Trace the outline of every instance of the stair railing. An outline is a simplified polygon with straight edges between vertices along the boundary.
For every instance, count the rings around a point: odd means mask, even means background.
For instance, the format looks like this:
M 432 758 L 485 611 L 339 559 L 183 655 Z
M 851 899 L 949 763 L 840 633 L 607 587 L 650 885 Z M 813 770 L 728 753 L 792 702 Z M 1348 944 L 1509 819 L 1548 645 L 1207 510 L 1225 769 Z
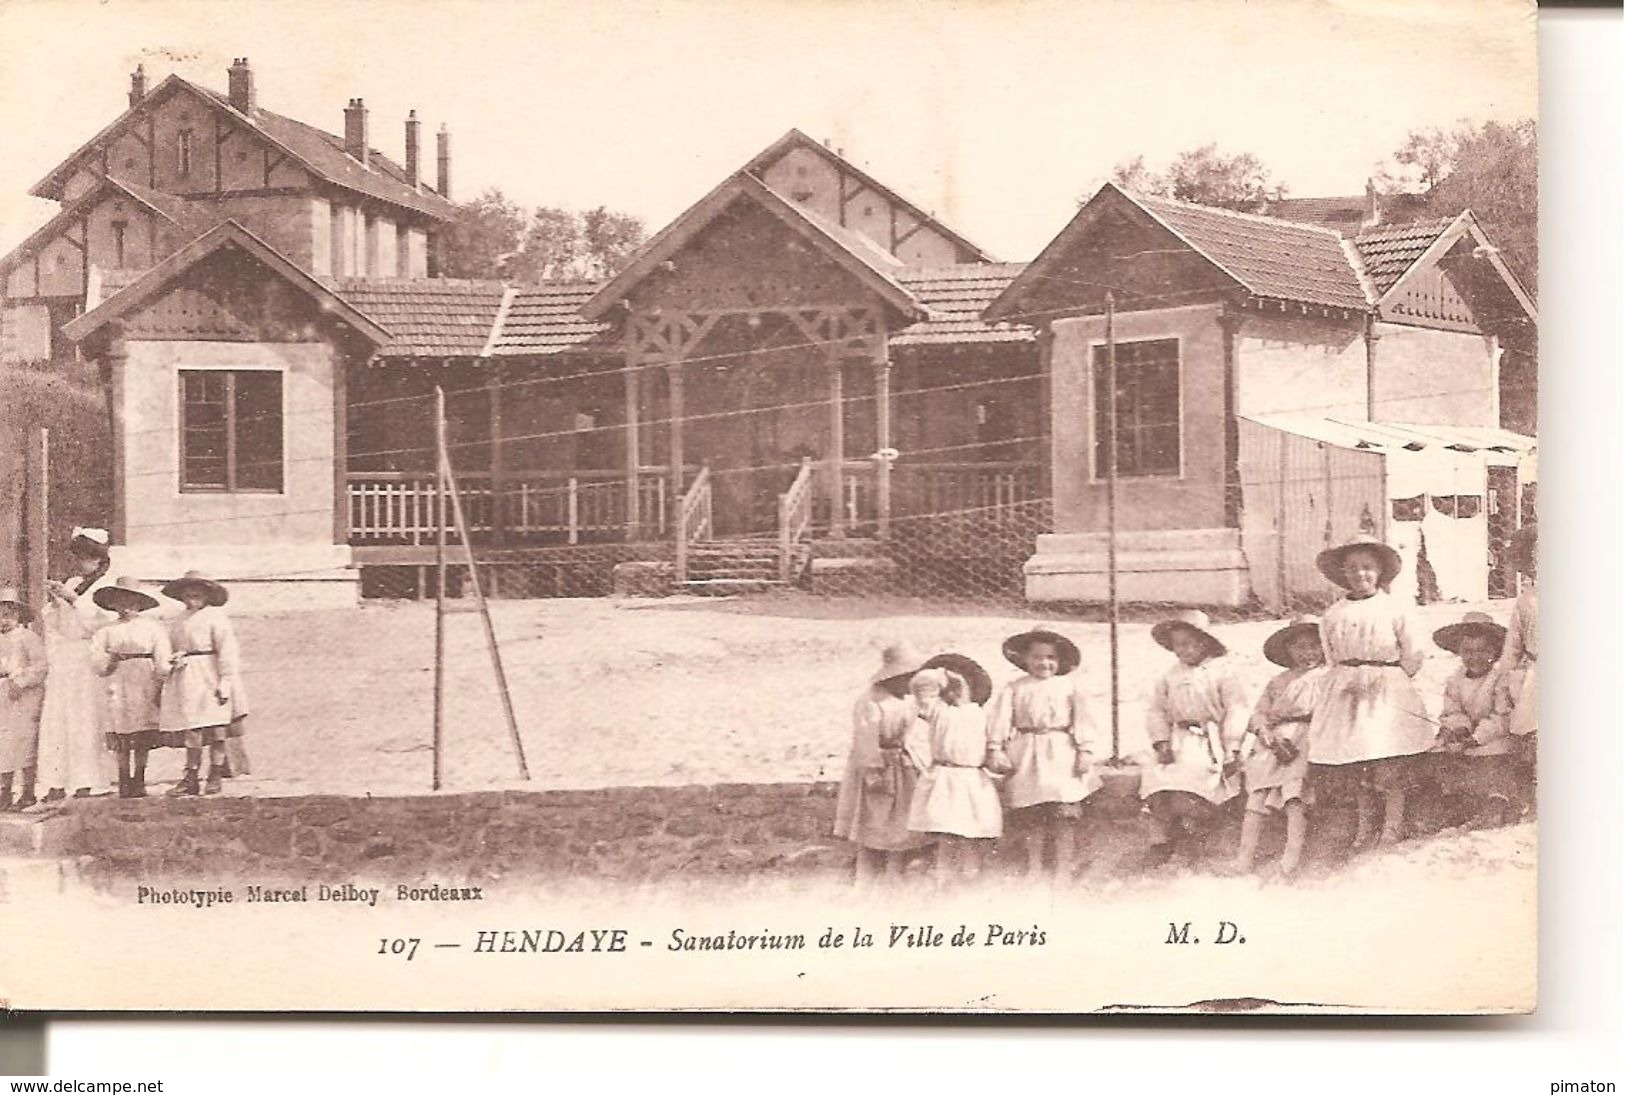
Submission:
M 678 584 L 687 583 L 689 548 L 693 543 L 713 538 L 712 491 L 709 466 L 702 464 L 699 472 L 680 500 L 675 531 L 675 577 Z
M 790 582 L 794 553 L 798 545 L 809 536 L 812 520 L 814 465 L 810 458 L 803 458 L 800 468 L 791 486 L 779 497 L 779 577 L 782 582 Z

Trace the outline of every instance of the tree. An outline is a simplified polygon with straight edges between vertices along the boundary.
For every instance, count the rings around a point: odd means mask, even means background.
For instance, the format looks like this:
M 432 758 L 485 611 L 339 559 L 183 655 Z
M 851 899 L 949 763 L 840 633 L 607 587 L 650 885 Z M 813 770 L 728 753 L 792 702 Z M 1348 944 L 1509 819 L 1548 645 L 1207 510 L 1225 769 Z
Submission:
M 548 278 L 601 278 L 615 275 L 646 238 L 642 219 L 601 206 L 581 213 L 557 207 L 540 207 L 527 214 L 495 187 L 475 198 L 458 206 L 456 218 L 445 234 L 438 270 L 443 276 L 502 280 L 515 284 L 534 284 Z
M 455 219 L 445 233 L 440 251 L 438 271 L 442 276 L 466 278 L 503 278 L 522 246 L 527 220 L 523 210 L 505 197 L 499 189 L 492 187 L 476 198 L 458 205 Z
M 553 207 L 539 207 L 534 212 L 523 239 L 522 253 L 514 264 L 513 277 L 520 282 L 534 283 L 543 279 L 570 276 L 576 271 L 581 255 L 581 218 L 571 211 Z
M 584 250 L 584 275 L 591 277 L 611 277 L 622 269 L 630 257 L 644 242 L 645 231 L 642 219 L 600 206 L 581 214 L 582 239 Z
M 1387 192 L 1421 192 L 1423 198 L 1413 217 L 1421 221 L 1454 216 L 1469 208 L 1524 284 L 1531 284 L 1538 263 L 1538 141 L 1536 123 L 1530 118 L 1507 123 L 1491 121 L 1475 127 L 1466 121 L 1447 131 L 1436 128 L 1411 132 L 1378 174 L 1378 185 Z
M 1177 154 L 1164 171 L 1156 171 L 1147 166 L 1142 155 L 1120 163 L 1113 170 L 1113 181 L 1123 188 L 1194 203 L 1257 213 L 1270 201 L 1285 196 L 1286 187 L 1274 179 L 1260 159 L 1251 153 L 1228 155 L 1220 151 L 1215 142 Z

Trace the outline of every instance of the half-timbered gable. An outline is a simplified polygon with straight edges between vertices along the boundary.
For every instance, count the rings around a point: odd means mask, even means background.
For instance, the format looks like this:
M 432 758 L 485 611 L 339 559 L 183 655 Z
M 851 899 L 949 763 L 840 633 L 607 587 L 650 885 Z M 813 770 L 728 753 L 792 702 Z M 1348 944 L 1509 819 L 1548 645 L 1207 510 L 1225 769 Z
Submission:
M 841 155 L 794 128 L 747 164 L 745 170 L 791 201 L 810 209 L 834 225 L 858 232 L 907 265 L 924 267 L 992 261 L 990 256 L 929 213 L 870 176 Z

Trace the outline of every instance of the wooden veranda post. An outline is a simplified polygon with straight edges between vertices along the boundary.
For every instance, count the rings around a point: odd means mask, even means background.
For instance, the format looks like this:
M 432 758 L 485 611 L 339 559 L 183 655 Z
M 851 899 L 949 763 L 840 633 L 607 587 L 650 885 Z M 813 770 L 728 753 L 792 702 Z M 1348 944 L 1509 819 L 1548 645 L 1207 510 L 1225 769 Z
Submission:
M 877 490 L 877 535 L 883 540 L 889 536 L 891 509 L 892 466 L 891 439 L 891 366 L 883 341 L 877 348 L 874 366 L 875 370 L 877 458 L 876 462 Z
M 669 391 L 669 449 L 671 488 L 671 496 L 676 499 L 682 499 L 685 489 L 684 476 L 685 453 L 684 448 L 684 422 L 685 414 L 684 373 L 682 361 L 672 361 L 667 368 Z
M 501 361 L 494 361 L 487 381 L 488 409 L 490 423 L 489 460 L 491 515 L 491 538 L 494 546 L 502 547 L 506 539 L 508 522 L 503 443 L 503 379 Z
M 1117 445 L 1118 385 L 1114 323 L 1115 317 L 1114 294 L 1109 290 L 1105 294 L 1105 334 L 1107 381 L 1106 433 L 1107 523 L 1108 538 L 1107 551 L 1109 630 L 1111 738 L 1111 760 L 1114 764 L 1120 760 L 1119 666 L 1119 622 L 1117 534 L 1118 449 Z
M 639 488 L 641 460 L 639 432 L 640 398 L 639 358 L 635 350 L 629 350 L 626 356 L 624 376 L 625 394 L 625 428 L 626 450 L 625 503 L 626 539 L 633 542 L 639 538 L 641 521 Z
M 827 457 L 829 492 L 831 500 L 830 531 L 831 538 L 844 538 L 846 531 L 844 507 L 845 498 L 844 483 L 845 478 L 844 383 L 842 359 L 838 351 L 831 350 L 828 363 L 830 399 L 829 450 Z

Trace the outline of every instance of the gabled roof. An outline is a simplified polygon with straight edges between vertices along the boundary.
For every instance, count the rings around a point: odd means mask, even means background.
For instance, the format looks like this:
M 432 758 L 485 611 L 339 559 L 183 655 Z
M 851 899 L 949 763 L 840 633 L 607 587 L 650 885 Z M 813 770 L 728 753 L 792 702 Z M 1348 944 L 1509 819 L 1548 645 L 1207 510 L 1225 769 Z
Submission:
M 1452 218 L 1414 223 L 1379 226 L 1361 232 L 1353 238 L 1354 246 L 1379 298 L 1387 294 L 1406 272 L 1410 270 L 1439 237 L 1454 222 Z
M 760 206 L 809 242 L 903 315 L 915 319 L 924 319 L 927 311 L 895 279 L 901 263 L 860 235 L 840 229 L 814 213 L 776 193 L 752 175 L 740 172 L 725 180 L 648 241 L 620 273 L 599 289 L 580 309 L 585 319 L 600 320 L 629 292 L 738 201 L 745 200 Z
M 930 318 L 895 332 L 890 341 L 891 346 L 911 346 L 978 343 L 1031 342 L 1036 338 L 1032 328 L 1020 324 L 984 321 L 981 313 L 1027 266 L 1023 263 L 964 264 L 934 268 L 910 268 L 898 273 L 899 280 L 930 312 Z
M 1475 254 L 1487 259 L 1516 303 L 1531 320 L 1537 317 L 1534 300 L 1485 234 L 1469 209 L 1453 218 L 1419 224 L 1386 226 L 1363 232 L 1352 241 L 1377 290 L 1379 306 L 1395 295 L 1414 273 L 1431 265 L 1466 238 L 1473 244 Z
M 1124 192 L 1126 196 L 1256 297 L 1362 310 L 1370 304 L 1336 232 L 1322 227 Z
M 375 352 L 392 357 L 480 357 L 497 326 L 506 287 L 499 281 L 451 279 L 372 279 L 350 278 L 324 279 L 342 298 L 387 330 L 389 337 Z
M 1370 302 L 1339 234 L 1326 228 L 1131 193 L 1109 182 L 1102 185 L 1037 257 L 982 313 L 985 320 L 1017 319 L 1017 300 L 1033 282 L 1053 276 L 1066 261 L 1078 240 L 1092 228 L 1102 208 L 1117 208 L 1166 230 L 1206 261 L 1238 289 L 1256 297 L 1365 312 Z
M 840 171 L 858 180 L 865 188 L 906 209 L 911 216 L 930 227 L 970 254 L 977 262 L 994 262 L 993 257 L 939 220 L 933 215 L 880 182 L 848 160 L 796 128 L 792 128 L 746 164 L 743 171 L 756 177 L 794 148 L 803 148 L 813 151 Z
M 198 262 L 225 250 L 241 250 L 318 304 L 321 309 L 377 346 L 387 341 L 389 333 L 338 295 L 234 220 L 228 220 L 201 235 L 147 271 L 133 283 L 116 292 L 94 308 L 62 327 L 64 335 L 78 343 L 111 321 L 132 311 L 151 299 Z
M 0 270 L 10 269 L 19 260 L 31 255 L 54 236 L 62 227 L 75 221 L 89 208 L 94 206 L 112 192 L 123 194 L 183 230 L 200 232 L 220 220 L 208 211 L 179 198 L 113 176 L 101 177 L 92 188 L 61 208 L 54 216 L 0 259 Z
M 540 355 L 564 351 L 611 350 L 612 324 L 586 319 L 581 312 L 582 306 L 604 285 L 603 281 L 569 279 L 518 289 L 490 345 L 490 352 L 497 356 Z
M 232 108 L 227 96 L 172 74 L 141 100 L 73 152 L 31 189 L 30 194 L 52 200 L 61 200 L 62 187 L 83 155 L 117 135 L 130 121 L 166 97 L 187 92 L 211 108 L 227 115 L 236 126 L 256 132 L 320 180 L 364 195 L 441 219 L 453 216 L 453 204 L 427 187 L 408 185 L 405 170 L 374 149 L 369 157 L 375 168 L 365 168 L 345 151 L 343 138 L 257 106 L 251 117 Z

